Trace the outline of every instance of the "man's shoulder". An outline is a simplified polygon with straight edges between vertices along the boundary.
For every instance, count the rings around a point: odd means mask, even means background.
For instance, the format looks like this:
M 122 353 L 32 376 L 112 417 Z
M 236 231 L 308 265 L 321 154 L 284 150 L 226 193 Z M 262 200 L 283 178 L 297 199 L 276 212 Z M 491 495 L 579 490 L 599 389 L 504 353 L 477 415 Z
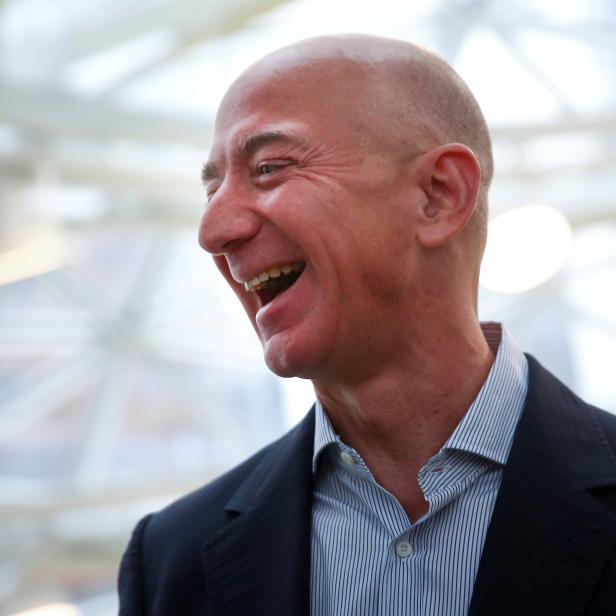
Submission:
M 241 513 L 278 503 L 295 489 L 307 493 L 310 482 L 305 479 L 311 476 L 310 458 L 314 431 L 314 413 L 310 412 L 299 425 L 282 437 L 210 483 L 182 497 L 161 510 L 142 519 L 135 529 L 122 561 L 119 584 L 122 609 L 120 614 L 153 613 L 176 613 L 180 614 L 207 613 L 203 577 L 207 550 L 238 521 Z
M 281 437 L 264 447 L 244 461 L 210 482 L 188 494 L 181 497 L 161 510 L 148 516 L 147 527 L 147 541 L 157 544 L 170 539 L 176 544 L 182 535 L 186 535 L 191 542 L 195 536 L 207 537 L 212 535 L 222 526 L 232 519 L 249 504 L 249 500 L 256 496 L 255 491 L 275 480 L 284 460 L 301 443 L 305 447 L 311 436 L 311 422 L 313 423 L 313 413 L 309 413 L 303 421 Z
M 590 412 L 592 412 L 596 418 L 598 423 L 607 439 L 607 440 L 611 447 L 612 451 L 616 452 L 616 414 L 607 411 L 589 404 L 586 404 Z
M 569 470 L 580 471 L 580 459 L 587 472 L 594 464 L 597 473 L 602 474 L 606 467 L 606 460 L 616 470 L 616 415 L 586 402 L 539 363 L 534 357 L 527 355 L 529 366 L 529 376 L 527 400 L 517 431 L 517 441 L 521 442 L 521 453 L 524 457 L 529 449 L 540 449 L 551 454 L 558 463 L 571 458 L 575 462 Z
M 476 578 L 471 613 L 491 614 L 495 605 L 506 605 L 505 613 L 548 613 L 570 613 L 573 605 L 579 613 L 612 614 L 615 598 L 613 581 L 616 570 L 614 543 L 616 535 L 616 417 L 585 402 L 531 356 L 527 356 L 529 371 L 527 399 L 503 474 Z M 562 589 L 574 589 L 570 594 Z

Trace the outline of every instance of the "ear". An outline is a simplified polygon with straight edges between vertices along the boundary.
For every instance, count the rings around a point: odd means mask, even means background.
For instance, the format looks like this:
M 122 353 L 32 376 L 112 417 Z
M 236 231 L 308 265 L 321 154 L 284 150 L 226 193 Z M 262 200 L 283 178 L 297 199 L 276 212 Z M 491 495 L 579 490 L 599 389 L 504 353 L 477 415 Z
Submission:
M 423 247 L 428 248 L 440 246 L 446 243 L 463 229 L 473 214 L 476 205 L 481 176 L 480 166 L 474 154 L 467 146 L 457 143 L 452 143 L 437 147 L 423 156 L 419 163 L 419 184 L 426 197 L 418 213 L 417 238 Z

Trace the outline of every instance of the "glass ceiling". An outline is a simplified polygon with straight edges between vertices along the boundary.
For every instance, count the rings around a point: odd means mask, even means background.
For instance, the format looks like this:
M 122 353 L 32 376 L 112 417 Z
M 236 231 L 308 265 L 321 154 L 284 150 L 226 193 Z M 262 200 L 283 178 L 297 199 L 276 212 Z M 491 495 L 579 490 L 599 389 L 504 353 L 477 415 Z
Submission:
M 198 175 L 210 143 L 214 113 L 225 89 L 239 72 L 263 54 L 300 38 L 326 33 L 356 31 L 407 39 L 433 48 L 453 64 L 470 85 L 485 112 L 494 137 L 496 172 L 491 203 L 493 215 L 533 202 L 561 211 L 573 228 L 572 248 L 556 277 L 525 293 L 503 294 L 481 289 L 481 317 L 505 320 L 521 343 L 591 402 L 616 410 L 616 388 L 612 375 L 616 346 L 616 3 L 595 1 L 385 0 L 367 3 L 338 0 L 89 0 L 0 0 L 0 482 L 0 603 L 8 614 L 63 600 L 88 615 L 114 614 L 114 571 L 128 532 L 138 517 L 212 477 L 286 429 L 310 407 L 311 391 L 307 383 L 275 379 L 263 368 L 260 348 L 249 326 L 205 254 L 196 247 L 196 228 L 203 198 Z

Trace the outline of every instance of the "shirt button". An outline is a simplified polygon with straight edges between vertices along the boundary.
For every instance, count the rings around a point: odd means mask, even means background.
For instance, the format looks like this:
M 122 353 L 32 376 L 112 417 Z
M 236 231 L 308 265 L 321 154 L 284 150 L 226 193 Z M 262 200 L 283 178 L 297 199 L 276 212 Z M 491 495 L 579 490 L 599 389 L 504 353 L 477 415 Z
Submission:
M 349 453 L 345 451 L 341 452 L 340 457 L 345 464 L 350 465 L 354 464 L 354 460 L 352 455 Z
M 404 559 L 410 556 L 412 552 L 411 544 L 406 541 L 399 541 L 396 545 L 396 553 L 399 558 Z

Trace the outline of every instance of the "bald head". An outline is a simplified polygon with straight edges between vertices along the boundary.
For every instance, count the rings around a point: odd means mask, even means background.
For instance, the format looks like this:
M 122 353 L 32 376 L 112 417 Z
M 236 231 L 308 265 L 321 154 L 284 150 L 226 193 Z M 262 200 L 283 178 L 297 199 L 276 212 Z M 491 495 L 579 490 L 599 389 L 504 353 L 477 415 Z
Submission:
M 446 143 L 457 142 L 469 146 L 481 164 L 482 186 L 487 187 L 492 179 L 493 165 L 490 138 L 484 117 L 474 97 L 465 83 L 449 65 L 434 53 L 408 42 L 366 35 L 349 34 L 311 38 L 280 49 L 266 56 L 250 67 L 236 80 L 225 100 L 240 90 L 273 83 L 292 82 L 296 96 L 305 102 L 311 98 L 320 105 L 320 94 L 324 92 L 338 104 L 348 120 L 356 123 L 358 131 L 366 138 L 374 138 L 400 157 L 411 156 Z

